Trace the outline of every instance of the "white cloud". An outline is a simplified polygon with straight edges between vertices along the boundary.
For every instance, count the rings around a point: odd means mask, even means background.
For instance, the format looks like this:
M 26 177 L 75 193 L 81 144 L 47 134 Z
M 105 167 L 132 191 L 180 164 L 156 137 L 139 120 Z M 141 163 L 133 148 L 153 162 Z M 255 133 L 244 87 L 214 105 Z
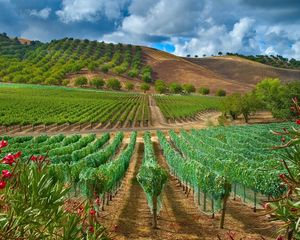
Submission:
M 65 23 L 81 21 L 83 20 L 90 21 L 95 21 L 99 19 L 103 15 L 110 19 L 116 19 L 121 16 L 121 12 L 124 6 L 129 0 L 108 0 L 110 1 L 102 0 L 63 0 L 63 6 L 62 10 L 55 11 L 61 21 Z
M 214 25 L 208 28 L 200 28 L 197 33 L 197 37 L 194 37 L 189 40 L 182 42 L 180 38 L 172 38 L 172 41 L 175 47 L 175 54 L 183 56 L 192 53 L 190 54 L 206 55 L 215 54 L 219 51 L 228 52 L 237 52 L 245 49 L 245 42 L 247 42 L 247 47 L 250 48 L 254 47 L 254 41 L 250 41 L 254 36 L 248 35 L 251 31 L 255 20 L 248 18 L 242 18 L 239 22 L 235 23 L 231 31 L 227 30 L 225 25 L 218 26 Z
M 47 8 L 42 9 L 39 11 L 35 9 L 29 11 L 29 15 L 32 16 L 38 17 L 43 19 L 47 19 L 49 16 L 52 10 L 52 9 L 47 7 Z

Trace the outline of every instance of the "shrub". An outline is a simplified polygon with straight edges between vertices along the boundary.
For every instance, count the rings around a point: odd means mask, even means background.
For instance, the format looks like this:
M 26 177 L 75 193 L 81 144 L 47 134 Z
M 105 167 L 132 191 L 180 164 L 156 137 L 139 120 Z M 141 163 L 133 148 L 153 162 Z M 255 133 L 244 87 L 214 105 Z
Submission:
M 140 89 L 144 91 L 145 94 L 149 89 L 150 91 L 150 85 L 149 84 L 143 83 L 143 85 L 142 83 L 140 88 L 142 88 Z
M 87 78 L 83 76 L 79 77 L 78 76 L 75 80 L 75 86 L 79 86 L 82 87 L 82 86 L 87 84 L 88 82 Z
M 92 86 L 98 89 L 102 88 L 105 84 L 105 83 L 103 79 L 99 77 L 97 77 L 93 78 L 90 82 L 91 86 Z
M 175 94 L 182 93 L 182 86 L 180 84 L 176 83 L 172 83 L 171 85 L 170 83 L 169 89 L 171 93 Z
M 94 62 L 92 62 L 87 65 L 89 66 L 87 66 L 90 71 L 95 71 L 97 68 L 97 64 Z
M 128 76 L 134 78 L 138 77 L 139 73 L 139 70 L 137 69 L 132 69 L 128 72 Z
M 125 85 L 125 89 L 127 89 L 129 91 L 134 89 L 134 84 L 129 82 L 126 82 Z
M 218 91 L 217 89 L 216 96 L 221 96 L 219 97 L 226 96 L 226 91 L 222 89 L 219 89 Z
M 101 66 L 101 71 L 105 73 L 107 73 L 109 70 L 109 66 L 105 65 Z
M 69 82 L 70 81 L 66 79 L 62 81 L 62 85 L 64 86 L 68 86 Z
M 120 90 L 121 88 L 121 84 L 119 80 L 114 78 L 112 78 L 108 80 L 106 85 L 107 85 L 108 88 L 114 90 Z
M 190 84 L 185 84 L 183 85 L 183 89 L 186 93 L 191 94 L 189 93 L 194 93 L 196 90 L 194 85 Z
M 155 81 L 155 91 L 161 94 L 164 93 L 166 93 L 168 90 L 167 86 L 164 81 L 158 79 L 158 80 Z
M 204 95 L 208 95 L 210 93 L 210 89 L 205 87 L 201 87 L 198 91 L 200 94 Z

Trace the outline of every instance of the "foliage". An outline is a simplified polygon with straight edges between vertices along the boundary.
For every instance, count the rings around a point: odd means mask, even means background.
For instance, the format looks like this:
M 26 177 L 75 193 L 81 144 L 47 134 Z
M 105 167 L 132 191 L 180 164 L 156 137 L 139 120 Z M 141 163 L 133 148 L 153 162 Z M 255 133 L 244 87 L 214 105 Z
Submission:
M 197 91 L 202 95 L 208 95 L 210 92 L 209 88 L 203 87 L 202 87 Z
M 168 88 L 164 81 L 158 79 L 158 80 L 155 81 L 155 91 L 161 94 L 166 93 L 168 90 Z
M 300 130 L 294 127 L 290 128 L 283 128 L 283 131 L 274 131 L 273 134 L 281 136 L 282 145 L 273 148 L 276 149 L 284 149 L 286 154 L 284 159 L 279 162 L 279 167 L 283 167 L 285 170 L 278 176 L 281 180 L 281 186 L 288 189 L 287 190 L 284 195 L 277 199 L 269 203 L 265 204 L 265 207 L 268 211 L 268 213 L 272 213 L 273 220 L 279 220 L 285 222 L 285 224 L 282 228 L 282 233 L 284 233 L 289 240 L 296 239 L 300 239 L 300 231 L 299 227 L 300 211 L 299 203 L 300 199 L 300 173 L 300 163 Z M 293 100 L 295 104 L 294 108 L 296 113 L 300 116 L 300 109 L 298 103 L 298 101 L 295 97 Z M 300 125 L 300 119 L 296 121 L 297 125 Z
M 99 77 L 97 77 L 93 78 L 90 82 L 91 86 L 92 86 L 98 89 L 102 88 L 105 84 L 105 83 L 103 79 Z
M 103 92 L 92 90 L 84 90 L 56 87 L 51 87 L 31 85 L 0 85 L 1 92 L 0 98 L 5 99 L 0 106 L 0 119 L 1 125 L 7 126 L 16 125 L 26 125 L 30 124 L 35 125 L 43 124 L 47 125 L 68 123 L 71 124 L 77 123 L 81 124 L 86 123 L 108 123 L 115 124 L 119 121 L 132 120 L 139 119 L 139 121 L 145 121 L 149 120 L 147 98 L 140 94 L 107 92 Z
M 159 197 L 165 184 L 167 180 L 167 172 L 163 168 L 159 166 L 155 158 L 154 152 L 152 144 L 150 132 L 146 132 L 144 136 L 144 156 L 142 165 L 138 172 L 137 179 L 143 188 L 147 198 L 148 203 L 152 212 L 153 209 L 153 197 Z
M 176 83 L 172 83 L 169 85 L 169 89 L 171 93 L 176 94 L 182 93 L 182 86 L 180 84 Z
M 183 84 L 183 86 L 182 87 L 184 92 L 190 94 L 190 93 L 194 93 L 196 90 L 194 85 L 190 84 Z
M 56 239 L 82 239 L 87 236 L 90 239 L 108 239 L 106 232 L 97 219 L 91 219 L 87 221 L 88 217 L 86 213 L 79 215 L 75 212 L 70 212 L 65 210 L 64 205 L 70 190 L 69 186 L 58 182 L 48 174 L 48 162 L 47 157 L 31 158 L 27 160 L 18 160 L 15 154 L 15 158 L 13 163 L 5 166 L 10 170 L 2 170 L 1 184 L 5 181 L 5 186 L 1 185 L 0 216 L 1 216 L 0 225 L 1 232 L 0 235 L 3 239 Z M 7 162 L 2 161 L 2 169 Z M 4 159 L 8 158 L 8 154 Z
M 125 85 L 125 89 L 129 91 L 133 90 L 134 88 L 134 84 L 129 82 L 126 82 Z
M 81 77 L 77 77 L 75 80 L 75 81 L 74 85 L 77 86 L 78 86 L 82 87 L 88 83 L 88 81 L 86 77 L 82 76 Z
M 120 47 L 119 45 L 109 44 L 102 42 L 66 38 L 59 40 L 53 40 L 48 43 L 44 43 L 33 41 L 28 45 L 23 45 L 18 40 L 10 39 L 8 36 L 0 35 L 0 79 L 5 82 L 42 84 L 57 85 L 61 85 L 63 80 L 71 73 L 77 73 L 86 68 L 93 72 L 99 68 L 102 72 L 106 73 L 110 70 L 117 74 L 124 74 L 129 70 L 134 77 L 139 77 L 140 68 L 145 67 L 142 62 L 142 50 L 139 46 L 134 47 L 130 45 Z M 149 70 L 144 72 L 144 78 L 151 78 L 151 68 L 144 68 Z
M 227 96 L 226 95 L 226 91 L 222 89 L 218 89 L 220 90 L 217 90 L 215 95 L 221 97 Z
M 121 84 L 119 80 L 114 78 L 110 78 L 112 79 L 108 79 L 106 84 L 109 89 L 116 90 L 120 90 L 121 88 Z
M 221 99 L 217 97 L 195 96 L 154 96 L 157 104 L 161 110 L 164 116 L 168 120 L 173 119 L 177 119 L 189 117 L 193 117 L 202 111 L 207 110 L 220 110 L 222 105 Z
M 150 85 L 149 84 L 143 83 L 143 85 L 142 83 L 140 88 L 142 88 L 140 89 L 144 91 L 145 94 L 149 89 L 150 91 Z
M 257 97 L 262 103 L 265 108 L 271 111 L 275 118 L 286 119 L 291 119 L 295 117 L 293 112 L 290 109 L 290 99 L 300 96 L 300 82 L 294 82 L 286 84 L 282 84 L 279 79 L 268 78 L 257 84 L 256 88 L 255 88 L 254 92 Z

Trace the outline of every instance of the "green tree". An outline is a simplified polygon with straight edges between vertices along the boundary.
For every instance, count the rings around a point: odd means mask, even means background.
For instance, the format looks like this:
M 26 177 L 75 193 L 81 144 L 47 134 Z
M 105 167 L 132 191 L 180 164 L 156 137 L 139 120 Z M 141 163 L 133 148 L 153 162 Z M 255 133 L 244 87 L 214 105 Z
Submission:
M 121 88 L 121 84 L 119 80 L 114 78 L 112 78 L 108 80 L 106 85 L 107 85 L 108 88 L 114 90 L 120 90 Z
M 126 82 L 125 85 L 125 89 L 129 91 L 133 90 L 134 88 L 134 84 L 129 82 Z
M 210 93 L 210 89 L 205 87 L 201 87 L 198 91 L 201 95 L 208 95 Z
M 256 95 L 252 93 L 249 93 L 242 96 L 240 104 L 240 112 L 243 116 L 246 123 L 248 123 L 250 114 L 255 112 L 255 111 L 261 107 L 261 102 L 257 99 Z
M 144 83 L 140 85 L 142 86 L 140 87 L 142 91 L 143 90 L 145 94 L 149 89 L 150 91 L 150 85 L 146 83 Z
M 158 79 L 158 80 L 155 81 L 155 91 L 161 94 L 166 93 L 168 90 L 168 88 L 164 81 Z
M 172 83 L 169 85 L 169 89 L 171 93 L 176 94 L 182 93 L 182 86 L 180 84 L 176 83 Z
M 109 65 L 108 67 L 106 63 L 105 65 L 101 66 L 101 70 L 103 73 L 107 73 L 109 70 Z
M 237 93 L 231 95 L 226 97 L 223 102 L 223 110 L 226 115 L 227 113 L 231 116 L 233 120 L 236 120 L 238 116 L 241 112 L 240 106 L 242 99 L 241 94 Z
M 95 71 L 97 68 L 98 67 L 96 63 L 94 62 L 90 62 L 92 63 L 89 63 L 87 67 L 88 67 L 88 70 L 93 71 Z
M 105 81 L 100 77 L 97 77 L 93 78 L 90 82 L 91 86 L 92 86 L 98 89 L 102 88 L 105 84 Z
M 82 76 L 81 77 L 77 77 L 75 80 L 75 86 L 79 86 L 82 87 L 88 83 L 88 81 L 86 77 Z
M 226 91 L 222 89 L 219 89 L 218 91 L 217 89 L 216 96 L 220 96 L 221 97 L 226 96 Z
M 191 84 L 183 84 L 182 89 L 183 87 L 184 92 L 189 93 L 187 94 L 194 93 L 196 91 L 195 86 Z

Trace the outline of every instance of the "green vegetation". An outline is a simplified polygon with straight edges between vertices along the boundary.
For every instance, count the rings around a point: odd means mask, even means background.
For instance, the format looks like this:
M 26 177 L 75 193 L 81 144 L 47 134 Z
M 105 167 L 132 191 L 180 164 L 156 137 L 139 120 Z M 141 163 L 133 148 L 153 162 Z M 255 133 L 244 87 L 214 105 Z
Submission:
M 248 59 L 249 60 L 255 61 L 260 63 L 269 65 L 275 67 L 291 69 L 300 69 L 300 61 L 293 58 L 291 59 L 285 58 L 279 55 L 260 55 L 252 56 L 254 55 L 247 56 L 235 53 L 227 53 L 227 55 L 232 56 L 236 56 Z
M 194 190 L 193 191 L 198 198 L 198 202 L 203 211 L 213 213 L 222 209 L 226 209 L 226 202 L 230 192 L 235 196 L 239 196 L 242 200 L 252 204 L 255 210 L 258 203 L 258 198 L 266 200 L 269 197 L 276 198 L 282 195 L 287 189 L 281 184 L 279 175 L 286 172 L 285 168 L 278 164 L 282 156 L 283 151 L 267 151 L 267 149 L 277 144 L 280 138 L 269 131 L 271 130 L 278 131 L 284 128 L 291 129 L 292 123 L 283 123 L 281 124 L 276 124 L 245 126 L 220 127 L 202 130 L 191 130 L 189 133 L 182 129 L 178 135 L 173 131 L 169 131 L 170 139 L 170 144 L 161 132 L 158 132 L 158 137 L 165 156 L 171 171 L 183 185 Z M 205 203 L 205 199 L 215 202 L 209 206 Z M 221 227 L 225 223 L 221 221 Z
M 145 93 L 150 90 L 150 85 L 145 83 L 144 83 L 142 84 L 141 85 L 141 90 Z
M 133 125 L 135 119 L 140 123 L 149 121 L 148 102 L 148 97 L 137 94 L 106 92 L 100 92 L 93 90 L 80 90 L 56 87 L 41 87 L 36 85 L 24 87 L 18 85 L 2 84 L 1 89 L 0 98 L 2 103 L 0 107 L 0 119 L 1 125 L 7 126 L 16 125 L 25 125 L 32 124 L 33 126 L 43 124 L 47 125 L 68 123 L 69 124 L 97 123 L 124 124 L 127 119 Z
M 201 87 L 198 91 L 201 95 L 208 95 L 210 93 L 210 89 L 205 87 Z
M 77 77 L 75 80 L 75 81 L 74 85 L 77 86 L 82 87 L 88 83 L 88 81 L 86 77 L 82 76 L 81 77 Z
M 147 200 L 153 215 L 153 227 L 157 229 L 157 215 L 161 207 L 161 202 L 160 197 L 162 190 L 164 186 L 167 181 L 167 171 L 160 167 L 156 160 L 151 139 L 151 135 L 150 132 L 146 132 L 144 136 L 144 156 L 142 165 L 137 176 L 137 179 L 146 194 Z
M 61 85 L 67 74 L 73 73 L 77 73 L 86 68 L 91 71 L 101 70 L 106 73 L 110 71 L 117 74 L 127 74 L 131 77 L 141 78 L 148 82 L 152 82 L 152 72 L 151 68 L 142 64 L 142 51 L 140 47 L 132 47 L 131 45 L 113 44 L 107 44 L 103 42 L 66 38 L 59 40 L 53 40 L 49 43 L 32 42 L 30 45 L 22 45 L 18 40 L 9 38 L 4 34 L 0 34 L 0 81 L 4 82 Z
M 134 88 L 134 84 L 129 82 L 126 82 L 125 85 L 125 89 L 129 91 L 133 90 Z
M 222 89 L 221 89 L 217 90 L 217 91 L 215 95 L 221 97 L 227 96 L 226 95 L 226 91 Z
M 220 110 L 222 105 L 221 104 L 222 99 L 218 97 L 193 96 L 192 96 L 154 96 L 157 104 L 161 110 L 165 118 L 168 120 L 191 118 L 195 117 L 200 111 L 209 110 Z
M 104 87 L 105 83 L 105 82 L 102 78 L 98 77 L 93 78 L 90 82 L 90 85 L 98 89 L 100 89 Z
M 120 90 L 121 88 L 121 84 L 119 80 L 114 78 L 110 78 L 112 79 L 108 79 L 106 85 L 109 89 L 114 90 Z
M 168 88 L 164 81 L 158 79 L 158 80 L 155 81 L 155 91 L 161 94 L 166 93 L 168 90 Z

